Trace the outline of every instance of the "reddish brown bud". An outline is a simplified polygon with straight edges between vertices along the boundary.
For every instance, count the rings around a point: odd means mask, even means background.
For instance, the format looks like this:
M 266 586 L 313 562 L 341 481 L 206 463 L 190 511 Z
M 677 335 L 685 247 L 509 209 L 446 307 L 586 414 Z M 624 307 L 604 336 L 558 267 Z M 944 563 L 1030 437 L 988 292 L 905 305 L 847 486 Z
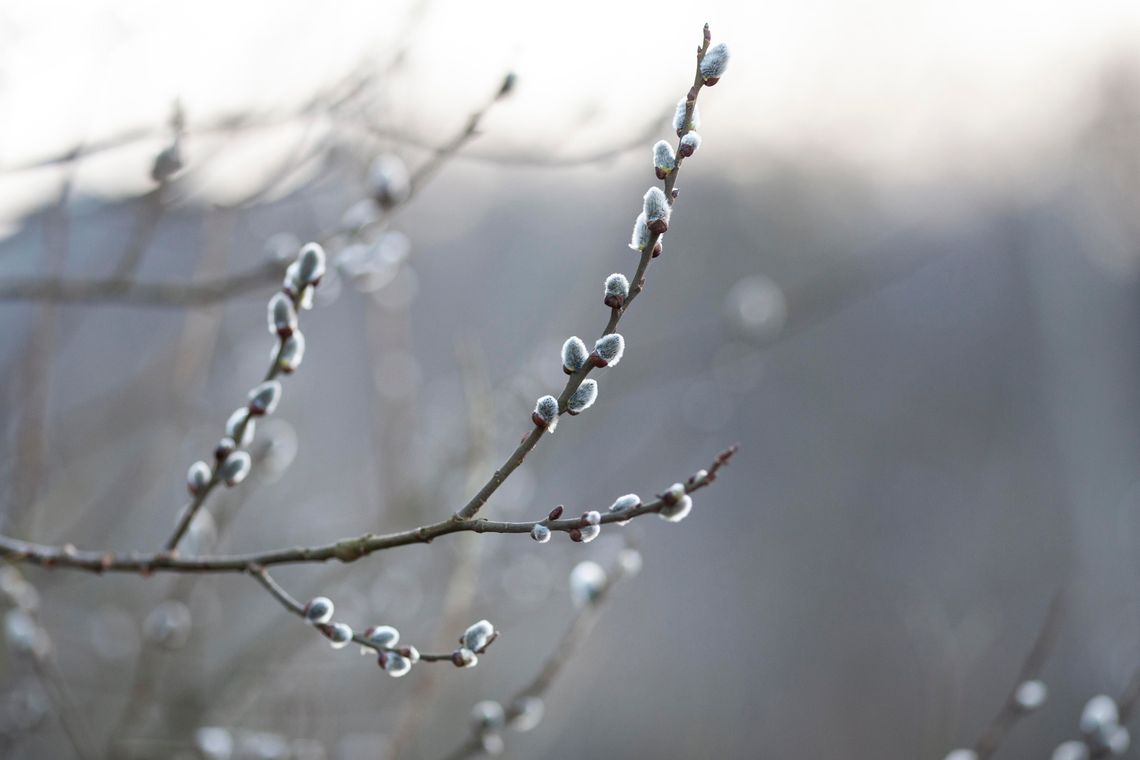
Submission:
M 564 505 L 558 505 L 549 512 L 548 518 L 550 520 L 558 520 L 563 513 L 564 509 Z
M 606 306 L 617 309 L 623 307 L 625 302 L 625 297 L 617 294 L 610 294 L 605 297 L 604 302 Z
M 720 77 L 713 77 L 704 80 L 704 85 L 710 87 L 716 85 L 719 81 Z
M 659 167 L 655 168 L 656 177 L 660 180 L 664 180 L 668 175 L 667 171 Z
M 651 258 L 656 258 L 662 254 L 663 248 L 662 244 L 659 239 L 655 244 L 652 250 Z
M 597 368 L 605 368 L 609 363 L 604 359 L 595 351 L 591 353 L 588 359 L 591 365 Z
M 572 528 L 568 533 L 571 540 L 575 542 L 582 542 L 582 534 L 580 528 Z
M 661 219 L 657 219 L 649 223 L 648 227 L 651 233 L 656 234 L 664 234 L 668 229 L 668 221 L 662 217 Z

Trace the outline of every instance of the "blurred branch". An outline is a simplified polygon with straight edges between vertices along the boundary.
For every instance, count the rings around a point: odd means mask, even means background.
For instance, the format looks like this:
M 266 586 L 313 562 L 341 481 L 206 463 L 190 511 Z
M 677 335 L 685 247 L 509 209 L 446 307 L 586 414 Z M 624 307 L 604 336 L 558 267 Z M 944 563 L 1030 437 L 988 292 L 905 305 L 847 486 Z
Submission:
M 614 563 L 606 574 L 605 582 L 593 591 L 592 598 L 582 604 L 565 632 L 532 680 L 512 696 L 503 710 L 503 724 L 507 726 L 524 717 L 530 700 L 543 699 L 564 669 L 584 643 L 600 618 L 602 605 L 607 600 L 615 585 L 632 574 L 618 562 Z M 447 760 L 459 760 L 488 752 L 486 727 L 475 724 L 468 739 L 447 756 Z
M 1065 607 L 1065 590 L 1059 590 L 1051 600 L 1044 619 L 1034 642 L 1021 667 L 1016 684 L 1001 709 L 975 745 L 975 750 L 978 760 L 986 760 L 994 754 L 1004 738 L 1018 720 L 1031 712 L 1018 696 L 1020 687 L 1027 682 L 1038 680 L 1046 662 L 1052 652 L 1063 622 Z
M 516 534 L 529 534 L 539 523 L 552 531 L 570 533 L 583 527 L 582 518 L 552 519 L 517 522 L 490 521 L 483 519 L 457 519 L 453 517 L 413 529 L 384 535 L 367 534 L 324 545 L 278 549 L 260 553 L 182 558 L 171 552 L 122 554 L 94 551 L 79 551 L 73 545 L 47 546 L 0 535 L 0 556 L 13 562 L 24 562 L 52 568 L 80 569 L 95 572 L 137 572 L 145 575 L 155 572 L 248 572 L 250 565 L 263 567 L 286 564 L 322 563 L 332 560 L 351 562 L 376 552 L 413 544 L 429 543 L 437 537 L 462 532 Z M 683 484 L 684 494 L 691 494 L 711 484 L 716 478 L 720 468 L 730 461 L 738 448 L 734 446 L 719 454 L 707 470 L 699 472 Z M 627 510 L 602 514 L 598 523 L 603 525 L 657 513 L 672 502 L 667 495 Z

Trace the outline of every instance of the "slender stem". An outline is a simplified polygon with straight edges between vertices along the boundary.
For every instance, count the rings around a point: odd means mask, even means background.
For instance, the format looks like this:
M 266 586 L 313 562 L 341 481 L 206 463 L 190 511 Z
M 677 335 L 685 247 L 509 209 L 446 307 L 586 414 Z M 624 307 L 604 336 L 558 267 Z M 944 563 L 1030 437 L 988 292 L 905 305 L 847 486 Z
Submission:
M 320 563 L 335 560 L 347 563 L 376 552 L 408 545 L 429 543 L 437 537 L 462 532 L 517 534 L 527 534 L 540 522 L 553 531 L 566 532 L 582 527 L 580 518 L 515 522 L 493 521 L 482 519 L 458 520 L 450 518 L 413 529 L 382 535 L 366 534 L 323 545 L 277 549 L 256 553 L 182 558 L 169 552 L 120 554 L 97 551 L 80 551 L 72 545 L 52 546 L 23 541 L 0 535 L 0 556 L 14 562 L 25 562 L 42 566 L 103 572 L 135 572 L 146 575 L 156 572 L 199 572 L 204 573 L 247 572 L 250 565 L 266 567 L 285 564 Z M 683 483 L 686 493 L 692 493 L 711 484 L 716 478 L 719 470 L 736 452 L 735 446 L 720 453 L 707 470 Z M 661 497 L 620 513 L 606 513 L 600 518 L 603 525 L 659 512 L 666 503 Z

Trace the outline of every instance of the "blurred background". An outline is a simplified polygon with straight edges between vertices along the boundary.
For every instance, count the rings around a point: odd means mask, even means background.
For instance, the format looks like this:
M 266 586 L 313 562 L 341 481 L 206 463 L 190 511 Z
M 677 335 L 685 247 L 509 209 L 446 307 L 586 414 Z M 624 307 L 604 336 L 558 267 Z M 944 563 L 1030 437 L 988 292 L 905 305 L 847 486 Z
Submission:
M 191 549 L 228 554 L 406 528 L 450 515 L 514 448 L 536 397 L 563 387 L 557 349 L 568 335 L 596 336 L 607 315 L 600 298 L 605 276 L 637 266 L 627 235 L 652 176 L 649 153 L 690 82 L 702 23 L 734 51 L 725 79 L 701 95 L 703 148 L 685 164 L 666 248 L 622 327 L 628 349 L 620 367 L 599 373 L 599 402 L 543 442 L 485 508 L 486 517 L 533 520 L 559 502 L 571 510 L 606 507 L 618 494 L 658 492 L 740 441 L 741 453 L 681 526 L 642 519 L 587 546 L 506 536 L 460 536 L 376 555 L 347 566 L 292 566 L 276 575 L 298 598 L 328 594 L 350 624 L 390 623 L 424 651 L 449 648 L 468 622 L 489 617 L 503 635 L 475 670 L 423 665 L 396 681 L 350 651 L 335 652 L 246 577 L 108 576 L 19 568 L 40 596 L 36 618 L 53 645 L 48 673 L 11 648 L 0 657 L 0 734 L 5 757 L 71 757 L 68 733 L 88 733 L 87 757 L 436 758 L 464 742 L 475 701 L 507 698 L 534 676 L 575 614 L 565 578 L 579 559 L 610 563 L 631 533 L 644 557 L 641 574 L 615 588 L 594 632 L 547 695 L 545 720 L 531 733 L 505 735 L 507 757 L 764 757 L 937 758 L 977 740 L 1004 702 L 1058 589 L 1068 589 L 1058 639 L 1043 668 L 1049 702 L 1014 728 L 997 757 L 1041 757 L 1076 734 L 1081 706 L 1094 694 L 1120 695 L 1140 665 L 1140 218 L 1140 7 L 1133 2 L 811 2 L 602 4 L 415 2 L 158 4 L 123 2 L 0 4 L 0 506 L 6 535 L 124 552 L 160 547 L 184 502 L 184 469 L 211 451 L 227 416 L 267 367 L 265 303 L 301 242 L 323 240 L 335 264 L 302 322 L 309 349 L 273 420 L 259 428 L 252 478 L 214 499 L 190 533 Z M 379 192 L 374 165 L 388 184 L 411 172 L 411 198 Z M 509 72 L 518 78 L 508 97 L 495 98 Z

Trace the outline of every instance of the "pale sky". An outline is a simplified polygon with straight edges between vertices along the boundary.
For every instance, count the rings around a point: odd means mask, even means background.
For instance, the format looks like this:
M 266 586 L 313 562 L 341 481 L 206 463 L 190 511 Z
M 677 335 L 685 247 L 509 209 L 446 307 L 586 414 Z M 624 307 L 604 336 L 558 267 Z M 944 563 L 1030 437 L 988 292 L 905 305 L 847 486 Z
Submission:
M 701 24 L 709 20 L 716 40 L 729 43 L 734 56 L 726 79 L 706 101 L 706 137 L 791 155 L 825 152 L 882 177 L 907 182 L 970 169 L 1031 170 L 1039 153 L 1068 138 L 1093 109 L 1089 97 L 1106 64 L 1140 48 L 1140 3 L 1130 0 L 1055 2 L 1032 0 L 961 0 L 952 3 L 909 0 L 602 3 L 471 2 L 443 0 L 425 4 L 404 70 L 390 85 L 393 107 L 401 122 L 426 135 L 445 135 L 511 68 L 518 72 L 520 87 L 486 122 L 486 135 L 472 152 L 508 152 L 511 147 L 550 143 L 543 136 L 566 136 L 566 151 L 585 150 L 642 128 L 651 114 L 665 110 L 687 86 Z M 365 1 L 305 5 L 277 0 L 205 0 L 180 4 L 135 0 L 84 0 L 75 2 L 7 2 L 0 12 L 0 167 L 17 164 L 129 128 L 163 124 L 176 97 L 185 104 L 191 125 L 234 111 L 287 108 L 365 60 L 387 61 L 414 3 Z M 145 190 L 147 157 L 124 152 L 86 169 L 81 179 L 93 193 L 120 194 Z M 52 179 L 0 176 L 0 206 L 35 204 L 37 182 L 50 191 Z M 261 135 L 244 145 L 229 170 L 243 175 L 250 161 L 264 161 L 291 143 L 283 136 Z M 219 174 L 205 184 L 223 193 L 232 179 L 221 160 Z M 139 149 L 153 156 L 157 143 Z

